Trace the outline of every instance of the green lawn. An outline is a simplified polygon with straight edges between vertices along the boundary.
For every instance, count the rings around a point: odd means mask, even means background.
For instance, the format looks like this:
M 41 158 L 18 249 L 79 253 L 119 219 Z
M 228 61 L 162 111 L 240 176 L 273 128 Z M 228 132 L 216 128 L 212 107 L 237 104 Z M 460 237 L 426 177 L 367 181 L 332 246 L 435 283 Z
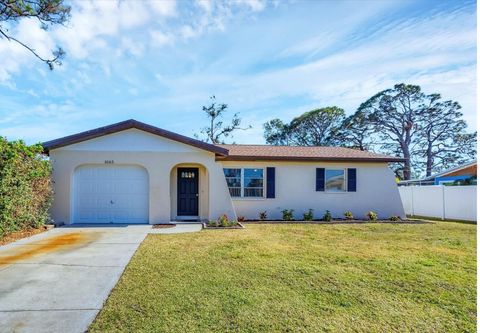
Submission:
M 140 247 L 90 329 L 95 332 L 319 332 L 476 332 L 476 224 L 444 223 L 413 225 L 249 225 L 243 230 L 207 230 L 199 233 L 172 235 L 150 235 Z

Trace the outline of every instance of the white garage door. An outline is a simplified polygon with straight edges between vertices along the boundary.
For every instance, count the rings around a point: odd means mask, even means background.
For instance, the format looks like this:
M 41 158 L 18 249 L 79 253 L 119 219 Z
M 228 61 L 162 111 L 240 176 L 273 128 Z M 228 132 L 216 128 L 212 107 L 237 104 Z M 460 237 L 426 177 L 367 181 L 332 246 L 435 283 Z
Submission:
M 74 223 L 148 223 L 148 175 L 146 170 L 137 166 L 118 166 L 102 165 L 100 166 L 83 166 L 76 169 L 74 176 L 74 193 L 73 202 L 74 214 Z

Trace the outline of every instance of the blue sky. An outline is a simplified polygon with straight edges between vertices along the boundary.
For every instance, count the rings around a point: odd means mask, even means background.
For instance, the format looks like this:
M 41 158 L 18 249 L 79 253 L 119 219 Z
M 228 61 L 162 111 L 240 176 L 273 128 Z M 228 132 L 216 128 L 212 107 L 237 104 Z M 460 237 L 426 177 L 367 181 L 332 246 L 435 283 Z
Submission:
M 112 1 L 80 1 L 72 3 L 72 19 L 66 27 L 54 27 L 45 33 L 34 20 L 25 20 L 9 28 L 12 34 L 29 43 L 44 57 L 58 44 L 68 52 L 63 65 L 52 72 L 19 46 L 0 38 L 0 134 L 11 139 L 23 139 L 30 143 L 52 139 L 131 118 L 186 135 L 191 136 L 207 123 L 200 107 L 209 103 L 209 96 L 215 93 L 217 100 L 229 104 L 229 115 L 239 111 L 244 124 L 253 126 L 251 130 L 238 132 L 233 140 L 238 143 L 264 143 L 262 123 L 276 117 L 286 120 L 315 108 L 334 105 L 344 108 L 349 115 L 364 101 L 377 92 L 401 82 L 419 84 L 426 93 L 439 92 L 446 99 L 457 100 L 462 106 L 470 130 L 476 130 L 476 3 L 472 1 L 287 1 L 267 2 L 256 0 L 222 2 Z

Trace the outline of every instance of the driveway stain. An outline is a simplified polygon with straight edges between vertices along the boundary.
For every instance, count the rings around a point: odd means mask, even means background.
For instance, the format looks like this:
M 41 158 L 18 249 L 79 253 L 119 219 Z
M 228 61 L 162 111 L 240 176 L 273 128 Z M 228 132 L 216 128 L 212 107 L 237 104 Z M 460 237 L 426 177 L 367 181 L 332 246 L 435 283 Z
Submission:
M 61 251 L 81 247 L 86 245 L 101 237 L 99 232 L 92 233 L 78 232 L 72 232 L 74 233 L 63 234 L 55 236 L 39 241 L 39 243 L 29 243 L 20 245 L 16 248 L 10 249 L 0 254 L 0 266 L 5 265 L 12 264 L 17 262 L 23 260 L 57 251 Z

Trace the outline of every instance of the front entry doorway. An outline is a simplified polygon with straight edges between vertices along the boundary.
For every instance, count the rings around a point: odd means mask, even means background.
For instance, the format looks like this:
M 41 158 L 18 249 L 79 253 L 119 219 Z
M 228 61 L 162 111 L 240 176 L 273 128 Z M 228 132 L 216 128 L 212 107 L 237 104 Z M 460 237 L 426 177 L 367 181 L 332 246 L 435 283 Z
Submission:
M 178 168 L 177 183 L 177 216 L 190 216 L 194 217 L 198 216 L 199 196 L 199 168 Z

